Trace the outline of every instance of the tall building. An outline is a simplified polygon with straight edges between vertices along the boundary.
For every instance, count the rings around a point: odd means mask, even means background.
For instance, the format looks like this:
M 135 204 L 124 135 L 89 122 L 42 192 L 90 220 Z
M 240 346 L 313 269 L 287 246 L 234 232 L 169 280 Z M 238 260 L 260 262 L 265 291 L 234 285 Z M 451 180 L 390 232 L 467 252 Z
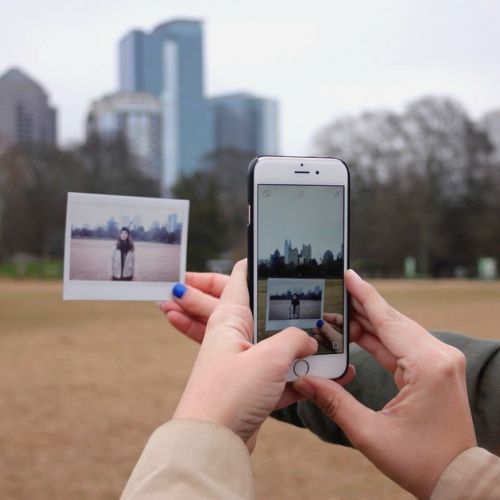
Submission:
M 291 240 L 285 239 L 284 248 L 284 262 L 285 264 L 289 264 L 291 256 L 290 255 L 291 250 L 292 248 L 292 244 Z
M 14 144 L 33 143 L 56 144 L 56 109 L 50 105 L 48 96 L 43 87 L 18 68 L 11 68 L 0 77 L 0 152 Z
M 216 149 L 233 148 L 254 155 L 279 155 L 278 122 L 278 105 L 277 100 L 262 98 L 246 93 L 235 93 L 220 96 L 210 99 L 214 121 L 215 145 Z
M 326 250 L 324 253 L 322 261 L 324 263 L 329 262 L 333 262 L 334 260 L 334 256 L 332 251 L 330 250 Z
M 305 245 L 304 243 L 302 246 L 302 250 L 301 255 L 303 258 L 305 263 L 309 262 L 312 258 L 312 251 L 311 244 Z
M 205 156 L 213 150 L 213 130 L 209 107 L 204 95 L 203 66 L 203 43 L 202 22 L 190 20 L 177 20 L 160 24 L 150 34 L 137 30 L 131 31 L 122 38 L 119 45 L 120 87 L 121 91 L 148 92 L 161 99 L 163 111 L 163 184 L 166 189 L 172 186 L 181 175 L 188 175 L 205 166 Z
M 120 134 L 124 136 L 130 151 L 139 161 L 143 171 L 152 177 L 161 178 L 162 152 L 161 142 L 162 118 L 160 101 L 152 95 L 146 93 L 130 92 L 121 92 L 103 97 L 93 102 L 87 118 L 87 135 L 96 134 L 104 139 L 113 138 Z
M 177 214 L 173 213 L 168 215 L 166 228 L 169 233 L 172 233 L 176 231 L 178 227 Z

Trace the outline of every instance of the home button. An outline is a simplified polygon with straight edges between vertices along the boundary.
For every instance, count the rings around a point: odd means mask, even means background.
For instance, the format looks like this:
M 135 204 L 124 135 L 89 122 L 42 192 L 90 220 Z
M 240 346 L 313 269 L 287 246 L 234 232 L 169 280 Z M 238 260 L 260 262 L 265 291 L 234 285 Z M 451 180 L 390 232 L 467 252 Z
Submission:
M 295 375 L 299 377 L 305 375 L 309 372 L 309 365 L 307 361 L 303 360 L 300 360 L 296 361 L 293 367 L 293 372 L 294 370 Z

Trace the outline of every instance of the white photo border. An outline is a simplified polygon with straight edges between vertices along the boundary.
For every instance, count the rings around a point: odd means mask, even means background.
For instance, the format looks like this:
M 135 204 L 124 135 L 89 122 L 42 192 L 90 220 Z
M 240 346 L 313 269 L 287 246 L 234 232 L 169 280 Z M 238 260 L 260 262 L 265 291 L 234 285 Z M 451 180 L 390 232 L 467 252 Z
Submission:
M 172 286 L 177 282 L 161 282 L 139 281 L 124 282 L 120 281 L 106 281 L 70 280 L 70 262 L 71 230 L 72 218 L 76 205 L 86 204 L 99 205 L 125 205 L 133 207 L 152 208 L 170 210 L 174 210 L 180 215 L 179 219 L 182 224 L 180 251 L 179 282 L 184 282 L 186 269 L 188 224 L 189 220 L 189 200 L 179 200 L 160 198 L 78 193 L 68 192 L 67 203 L 65 235 L 64 270 L 63 300 L 107 300 L 160 301 L 172 299 Z

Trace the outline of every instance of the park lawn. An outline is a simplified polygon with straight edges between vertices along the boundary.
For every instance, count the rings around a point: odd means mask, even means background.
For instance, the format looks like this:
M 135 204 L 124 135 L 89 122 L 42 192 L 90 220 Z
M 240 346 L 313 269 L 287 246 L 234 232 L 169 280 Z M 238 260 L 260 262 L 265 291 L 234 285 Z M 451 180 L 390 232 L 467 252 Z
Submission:
M 170 418 L 184 386 L 197 350 L 196 346 L 170 327 L 154 303 L 63 302 L 60 283 L 0 280 L 0 415 L 0 495 L 1 499 L 117 499 L 148 437 L 154 428 Z M 257 447 L 252 457 L 258 493 L 260 499 L 346 498 L 369 499 L 406 499 L 411 497 L 383 476 L 356 451 L 324 443 L 309 432 L 270 419 L 263 425 Z M 460 281 L 396 281 L 375 282 L 393 305 L 430 328 L 459 331 L 482 337 L 500 338 L 500 282 L 483 283 Z

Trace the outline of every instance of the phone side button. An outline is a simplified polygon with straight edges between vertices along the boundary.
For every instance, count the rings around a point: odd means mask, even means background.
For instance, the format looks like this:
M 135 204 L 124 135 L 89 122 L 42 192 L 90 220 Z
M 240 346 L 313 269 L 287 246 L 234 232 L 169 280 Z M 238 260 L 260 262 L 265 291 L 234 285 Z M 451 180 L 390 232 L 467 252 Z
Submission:
M 310 369 L 308 362 L 305 360 L 299 360 L 294 363 L 293 368 L 295 375 L 299 377 L 305 375 L 309 372 L 309 367 Z

